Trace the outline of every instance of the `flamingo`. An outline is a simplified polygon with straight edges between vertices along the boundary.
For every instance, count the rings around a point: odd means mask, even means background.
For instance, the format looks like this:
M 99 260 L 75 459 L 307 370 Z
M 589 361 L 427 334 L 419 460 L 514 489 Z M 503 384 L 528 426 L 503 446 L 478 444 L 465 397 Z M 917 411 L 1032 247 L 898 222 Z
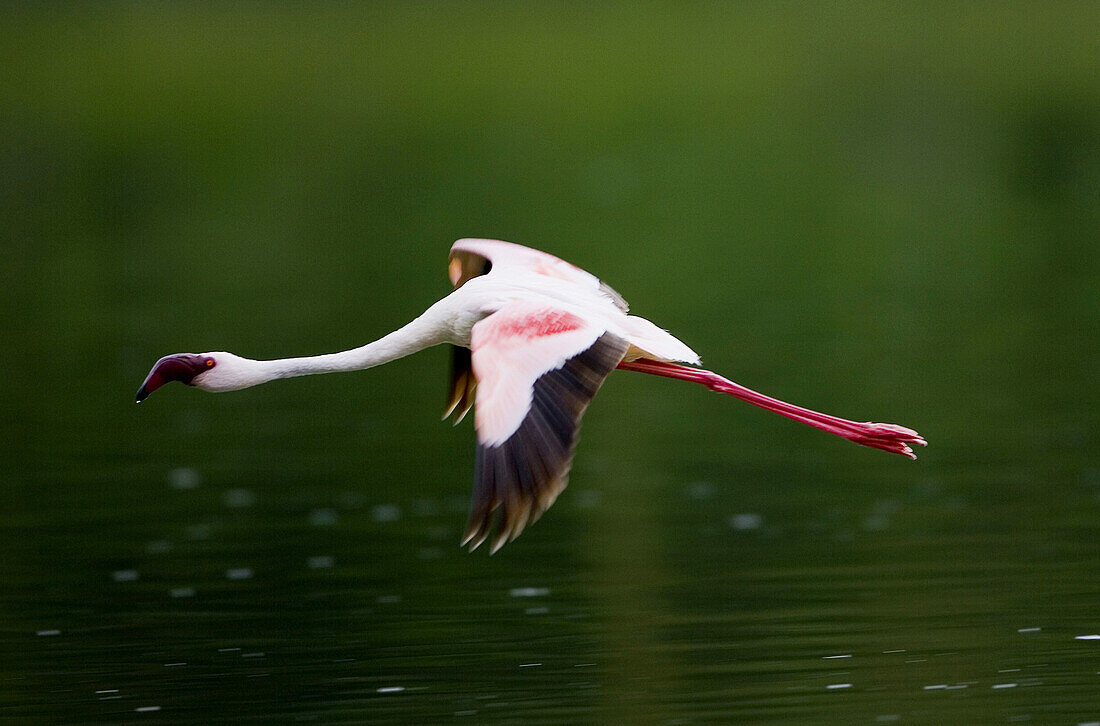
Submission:
M 456 426 L 473 406 L 477 442 L 472 504 L 461 544 L 475 550 L 493 533 L 490 552 L 513 540 L 548 509 L 566 486 L 582 414 L 606 378 L 615 368 L 690 381 L 860 444 L 915 459 L 911 445 L 927 443 L 916 431 L 898 425 L 846 420 L 770 398 L 699 367 L 700 357 L 683 342 L 648 320 L 629 314 L 624 298 L 592 274 L 549 254 L 508 242 L 485 239 L 460 239 L 450 248 L 449 275 L 455 289 L 406 325 L 362 347 L 332 354 L 273 360 L 253 360 L 223 351 L 169 355 L 157 361 L 136 394 L 137 403 L 166 383 L 174 380 L 211 392 L 239 390 L 277 379 L 374 367 L 438 344 L 450 344 L 452 351 L 451 388 L 443 419 L 453 415 Z

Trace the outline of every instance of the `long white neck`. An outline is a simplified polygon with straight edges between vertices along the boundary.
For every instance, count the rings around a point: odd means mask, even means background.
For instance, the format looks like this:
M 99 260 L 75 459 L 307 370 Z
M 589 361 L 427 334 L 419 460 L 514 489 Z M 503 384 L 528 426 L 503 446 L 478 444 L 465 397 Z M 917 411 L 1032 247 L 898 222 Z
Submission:
M 194 385 L 214 391 L 237 390 L 273 380 L 307 375 L 367 369 L 411 354 L 425 348 L 449 341 L 452 337 L 448 316 L 443 306 L 437 303 L 420 316 L 402 327 L 368 344 L 342 352 L 314 356 L 269 360 L 253 360 L 234 356 L 213 370 L 207 380 L 197 379 Z

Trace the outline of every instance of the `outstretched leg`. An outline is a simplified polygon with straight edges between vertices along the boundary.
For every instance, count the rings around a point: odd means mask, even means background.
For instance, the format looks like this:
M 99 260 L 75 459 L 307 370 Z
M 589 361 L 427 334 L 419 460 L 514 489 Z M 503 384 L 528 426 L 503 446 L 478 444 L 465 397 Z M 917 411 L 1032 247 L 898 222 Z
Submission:
M 926 445 L 925 440 L 915 431 L 898 425 L 868 422 L 856 422 L 807 409 L 772 398 L 735 383 L 711 371 L 682 365 L 642 358 L 631 361 L 622 361 L 618 368 L 685 380 L 701 384 L 714 391 L 730 395 L 757 406 L 863 445 L 902 455 L 912 459 L 917 457 L 908 444 Z

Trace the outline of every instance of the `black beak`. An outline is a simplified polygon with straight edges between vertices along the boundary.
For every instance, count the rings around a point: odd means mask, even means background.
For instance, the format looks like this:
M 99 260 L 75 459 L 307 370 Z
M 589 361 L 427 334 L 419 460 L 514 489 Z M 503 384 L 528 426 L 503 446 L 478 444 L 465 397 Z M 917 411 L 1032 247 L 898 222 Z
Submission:
M 163 359 L 153 366 L 153 368 L 147 376 L 145 380 L 136 393 L 136 402 L 139 403 L 143 401 L 155 390 L 171 380 L 164 377 L 161 372 Z

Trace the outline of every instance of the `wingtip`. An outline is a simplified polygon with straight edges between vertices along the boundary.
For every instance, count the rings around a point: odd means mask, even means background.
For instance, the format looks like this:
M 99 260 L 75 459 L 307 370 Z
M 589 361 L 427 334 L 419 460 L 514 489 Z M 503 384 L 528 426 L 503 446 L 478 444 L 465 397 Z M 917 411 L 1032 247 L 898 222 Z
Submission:
M 473 527 L 464 534 L 460 546 L 464 547 L 468 547 L 468 551 L 472 553 L 476 550 L 487 540 L 488 531 L 483 531 L 478 527 Z
M 454 418 L 452 425 L 457 426 L 462 422 L 469 412 L 471 407 L 466 405 L 459 409 L 460 400 L 455 400 L 444 412 L 440 421 L 446 421 L 454 413 Z
M 441 420 L 445 421 L 456 409 L 460 401 L 460 397 L 456 396 L 450 400 L 448 405 L 445 409 L 442 415 Z

